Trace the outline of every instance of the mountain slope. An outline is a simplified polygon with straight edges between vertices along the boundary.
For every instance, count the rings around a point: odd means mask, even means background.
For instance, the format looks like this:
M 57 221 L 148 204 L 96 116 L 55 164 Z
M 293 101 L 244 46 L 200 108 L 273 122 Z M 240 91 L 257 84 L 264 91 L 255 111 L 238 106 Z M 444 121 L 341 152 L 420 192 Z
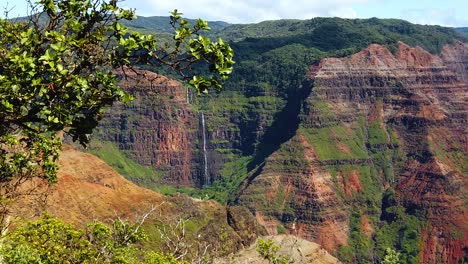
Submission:
M 15 221 L 19 221 L 23 218 L 30 219 L 36 217 L 45 211 L 77 226 L 83 226 L 95 220 L 99 220 L 105 222 L 118 217 L 135 221 L 137 216 L 148 212 L 153 206 L 157 210 L 146 220 L 144 228 L 150 237 L 147 246 L 153 249 L 166 250 L 165 241 L 161 239 L 159 232 L 169 230 L 183 232 L 174 228 L 179 220 L 183 220 L 186 226 L 183 242 L 195 246 L 189 249 L 188 257 L 192 256 L 198 252 L 196 246 L 210 246 L 210 256 L 222 256 L 239 250 L 253 243 L 258 235 L 264 234 L 263 229 L 257 224 L 252 216 L 245 208 L 235 207 L 227 208 L 213 201 L 206 201 L 190 198 L 184 195 L 165 196 L 135 185 L 117 173 L 104 162 L 95 156 L 75 150 L 69 146 L 65 146 L 61 154 L 59 162 L 60 168 L 58 175 L 58 183 L 45 190 L 40 188 L 35 193 L 48 192 L 44 199 L 38 199 L 33 195 L 28 195 L 14 206 L 15 212 L 18 217 Z M 199 238 L 203 236 L 203 241 L 198 244 Z

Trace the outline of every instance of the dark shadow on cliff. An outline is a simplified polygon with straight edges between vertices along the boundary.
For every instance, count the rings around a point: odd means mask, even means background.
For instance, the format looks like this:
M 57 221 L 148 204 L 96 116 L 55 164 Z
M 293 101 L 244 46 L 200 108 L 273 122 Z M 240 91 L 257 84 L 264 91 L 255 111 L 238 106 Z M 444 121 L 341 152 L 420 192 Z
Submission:
M 311 80 L 304 80 L 299 88 L 288 93 L 286 106 L 279 112 L 275 115 L 273 123 L 266 131 L 257 147 L 253 160 L 248 165 L 248 170 L 250 171 L 258 167 L 266 158 L 279 149 L 281 145 L 290 139 L 295 135 L 301 121 L 300 115 L 303 104 L 312 91 L 313 81 Z

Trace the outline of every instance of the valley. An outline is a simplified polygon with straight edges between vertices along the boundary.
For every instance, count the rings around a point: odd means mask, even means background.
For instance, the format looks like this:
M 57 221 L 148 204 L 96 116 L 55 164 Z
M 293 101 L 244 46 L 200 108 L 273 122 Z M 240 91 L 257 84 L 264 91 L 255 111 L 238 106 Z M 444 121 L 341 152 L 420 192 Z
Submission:
M 97 138 L 119 150 L 125 158 L 153 171 L 143 176 L 134 175 L 131 171 L 121 171 L 126 177 L 143 186 L 169 194 L 177 190 L 198 197 L 209 197 L 229 205 L 246 206 L 271 235 L 289 233 L 318 243 L 346 263 L 370 263 L 383 257 L 387 247 L 399 249 L 405 263 L 456 263 L 462 261 L 468 241 L 466 201 L 466 146 L 468 49 L 465 38 L 448 29 L 415 25 L 396 20 L 353 20 L 318 18 L 305 21 L 293 20 L 271 21 L 250 25 L 234 25 L 215 30 L 214 34 L 233 41 L 237 62 L 234 74 L 221 93 L 198 97 L 180 83 L 166 80 L 155 83 L 124 84 L 137 99 L 130 106 L 115 106 L 104 120 Z M 98 147 L 91 151 L 106 159 Z

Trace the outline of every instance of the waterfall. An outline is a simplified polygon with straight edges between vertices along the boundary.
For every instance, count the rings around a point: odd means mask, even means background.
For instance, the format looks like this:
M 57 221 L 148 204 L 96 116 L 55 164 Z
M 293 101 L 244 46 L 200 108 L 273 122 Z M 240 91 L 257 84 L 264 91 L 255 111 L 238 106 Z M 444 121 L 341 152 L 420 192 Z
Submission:
M 204 113 L 202 111 L 201 113 L 202 132 L 203 147 L 204 165 L 204 179 L 202 183 L 202 185 L 204 185 L 209 184 L 208 171 L 208 161 L 207 156 L 206 137 L 206 130 Z
M 186 89 L 186 98 L 187 100 L 186 99 L 187 104 L 190 104 L 190 94 L 188 86 Z

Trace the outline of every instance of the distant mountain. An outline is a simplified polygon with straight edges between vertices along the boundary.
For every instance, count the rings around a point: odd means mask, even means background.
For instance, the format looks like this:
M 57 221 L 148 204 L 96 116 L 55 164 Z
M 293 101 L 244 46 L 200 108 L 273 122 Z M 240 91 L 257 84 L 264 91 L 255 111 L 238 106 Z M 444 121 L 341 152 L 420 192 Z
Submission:
M 459 32 L 464 34 L 468 34 L 468 27 L 458 27 L 460 28 L 455 28 L 455 30 Z
M 136 30 L 142 33 L 146 33 L 146 34 L 158 32 L 159 33 L 171 33 L 174 31 L 170 23 L 170 16 L 153 16 L 149 17 L 139 16 L 136 19 L 128 21 L 129 20 L 121 20 L 120 22 L 131 29 Z M 228 23 L 221 21 L 208 21 L 211 28 L 211 32 L 216 32 L 222 30 L 226 27 L 232 25 Z M 17 22 L 21 22 L 30 20 L 28 16 L 18 17 L 11 19 L 12 21 Z M 47 21 L 47 15 L 44 13 L 40 15 L 39 20 L 44 23 Z M 197 19 L 185 19 L 192 25 L 196 24 Z
M 137 19 L 129 21 L 122 21 L 123 24 L 127 26 L 132 28 L 139 29 L 161 32 L 165 32 L 169 33 L 174 31 L 170 24 L 170 18 L 167 16 L 154 16 L 150 17 L 138 16 Z M 220 21 L 208 21 L 210 26 L 213 31 L 220 30 L 230 25 L 229 23 Z M 193 25 L 196 23 L 196 19 L 187 19 L 189 23 Z
M 394 44 L 399 40 L 413 46 L 420 45 L 432 53 L 439 53 L 443 45 L 455 38 L 465 42 L 467 38 L 461 35 L 452 28 L 437 26 L 419 25 L 397 19 L 380 19 L 376 18 L 362 19 L 324 18 L 318 17 L 306 20 L 280 20 L 266 21 L 255 24 L 246 24 L 232 25 L 225 28 L 219 33 L 221 38 L 237 42 L 243 42 L 249 48 L 254 46 L 258 49 L 261 45 L 267 49 L 276 48 L 290 44 L 301 44 L 307 47 L 313 47 L 324 51 L 337 50 L 350 47 L 361 49 L 372 43 L 385 44 Z

